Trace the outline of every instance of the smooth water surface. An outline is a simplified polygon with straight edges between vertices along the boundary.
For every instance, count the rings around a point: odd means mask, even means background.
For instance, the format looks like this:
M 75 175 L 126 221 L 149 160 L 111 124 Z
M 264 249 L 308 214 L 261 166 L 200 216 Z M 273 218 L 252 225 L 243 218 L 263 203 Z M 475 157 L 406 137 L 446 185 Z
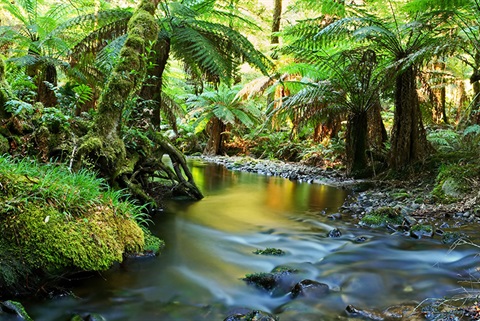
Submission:
M 283 320 L 337 320 L 345 317 L 345 307 L 350 304 L 363 308 L 382 309 L 392 305 L 452 295 L 468 290 L 469 282 L 476 279 L 477 252 L 473 247 L 462 247 L 451 251 L 437 239 L 416 240 L 403 236 L 390 236 L 386 231 L 360 228 L 347 218 L 331 221 L 327 214 L 336 212 L 347 196 L 346 191 L 322 185 L 293 182 L 281 178 L 229 171 L 220 166 L 196 161 L 192 163 L 192 173 L 206 197 L 200 202 L 171 202 L 166 211 L 154 218 L 153 232 L 166 241 L 166 247 L 160 257 L 129 261 L 97 276 L 83 280 L 73 291 L 76 297 L 68 296 L 40 302 L 24 302 L 34 320 L 57 321 L 64 320 L 73 313 L 99 313 L 109 320 L 223 320 L 230 310 L 240 307 L 263 310 L 277 315 Z M 292 298 L 288 295 L 271 295 L 245 283 L 242 279 L 248 273 L 269 272 L 278 265 L 286 265 L 299 269 L 298 280 L 309 279 L 328 284 L 331 290 L 328 295 L 320 299 Z M 280 248 L 287 253 L 283 256 L 265 256 L 253 254 L 255 249 Z M 338 238 L 327 238 L 327 232 L 334 228 L 339 228 L 343 235 Z M 358 240 L 363 235 L 365 241 Z

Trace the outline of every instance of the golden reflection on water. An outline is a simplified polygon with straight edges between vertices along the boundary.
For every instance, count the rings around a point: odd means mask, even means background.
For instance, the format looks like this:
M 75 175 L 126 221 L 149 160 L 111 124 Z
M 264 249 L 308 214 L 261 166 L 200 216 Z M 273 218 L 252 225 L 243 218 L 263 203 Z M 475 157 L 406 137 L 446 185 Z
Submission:
M 174 210 L 182 212 L 197 223 L 220 230 L 234 232 L 247 232 L 260 226 L 272 228 L 286 227 L 295 224 L 291 219 L 291 214 L 308 211 L 336 211 L 343 202 L 347 192 L 325 185 L 301 183 L 277 177 L 263 176 L 260 180 L 257 174 L 230 171 L 223 167 L 210 164 L 195 163 L 192 167 L 192 174 L 198 186 L 206 196 L 203 200 Z

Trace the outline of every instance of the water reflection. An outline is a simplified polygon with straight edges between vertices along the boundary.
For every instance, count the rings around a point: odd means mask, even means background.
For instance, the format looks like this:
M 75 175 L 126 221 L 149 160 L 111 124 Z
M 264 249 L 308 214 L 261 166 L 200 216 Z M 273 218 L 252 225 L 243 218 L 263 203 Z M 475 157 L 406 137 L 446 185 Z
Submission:
M 381 308 L 408 301 L 448 295 L 459 288 L 458 280 L 473 274 L 477 265 L 476 250 L 470 247 L 452 251 L 438 240 L 415 240 L 400 236 L 391 236 L 380 230 L 358 229 L 347 217 L 342 221 L 330 221 L 325 214 L 336 210 L 343 202 L 348 193 L 331 187 L 312 184 L 301 184 L 284 179 L 230 171 L 217 165 L 194 162 L 192 171 L 197 183 L 206 196 L 201 202 L 172 202 L 165 214 L 154 218 L 153 232 L 165 240 L 167 245 L 161 257 L 128 262 L 92 279 L 84 280 L 74 291 L 78 298 L 71 297 L 44 302 L 26 302 L 27 307 L 36 320 L 62 320 L 71 312 L 96 312 L 111 320 L 222 320 L 232 307 L 247 307 L 280 314 L 281 320 L 334 320 L 344 313 L 345 305 L 352 304 L 367 308 Z M 299 280 L 307 278 L 328 284 L 333 291 L 322 300 L 292 299 L 286 295 L 271 296 L 245 284 L 241 279 L 246 274 L 256 272 L 268 272 L 278 265 L 288 265 L 301 271 L 295 278 Z M 254 250 L 269 247 L 281 248 L 287 253 L 283 257 L 253 255 Z M 338 228 L 343 232 L 340 238 L 327 238 L 326 233 L 333 228 Z M 364 236 L 364 242 L 358 242 L 358 236 Z

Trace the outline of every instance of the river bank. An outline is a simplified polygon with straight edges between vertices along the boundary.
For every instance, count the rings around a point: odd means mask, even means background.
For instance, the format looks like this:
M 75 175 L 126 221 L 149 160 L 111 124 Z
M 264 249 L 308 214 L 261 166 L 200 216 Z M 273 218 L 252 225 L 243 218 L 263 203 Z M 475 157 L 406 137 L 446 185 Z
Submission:
M 269 160 L 235 156 L 200 156 L 199 159 L 225 166 L 228 170 L 249 172 L 261 175 L 282 177 L 293 181 L 322 184 L 350 190 L 352 194 L 339 210 L 340 214 L 349 215 L 360 220 L 366 215 L 380 208 L 388 207 L 400 209 L 402 215 L 407 215 L 422 222 L 435 222 L 440 226 L 445 219 L 457 219 L 459 224 L 480 223 L 480 192 L 463 194 L 457 201 L 446 204 L 438 203 L 432 193 L 435 187 L 435 176 L 429 175 L 419 176 L 405 180 L 377 178 L 356 180 L 348 177 L 342 171 L 329 168 L 320 168 L 298 163 L 289 163 L 276 160 Z

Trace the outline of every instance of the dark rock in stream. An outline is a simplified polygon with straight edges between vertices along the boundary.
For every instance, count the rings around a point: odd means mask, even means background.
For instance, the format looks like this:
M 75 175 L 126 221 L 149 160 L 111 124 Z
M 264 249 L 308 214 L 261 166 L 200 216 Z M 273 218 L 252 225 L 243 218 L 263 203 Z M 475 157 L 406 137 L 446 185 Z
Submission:
M 299 296 L 306 297 L 312 299 L 318 299 L 323 297 L 328 294 L 330 290 L 328 285 L 323 283 L 307 279 L 301 281 L 295 285 L 291 292 L 291 298 L 295 298 Z
M 90 313 L 92 314 L 88 314 L 82 317 L 81 315 L 77 314 L 76 314 L 69 320 L 72 321 L 106 321 L 106 319 L 102 316 L 98 314 L 94 313 Z
M 340 230 L 336 228 L 331 230 L 327 233 L 327 237 L 334 238 L 342 237 L 341 236 L 342 234 Z
M 240 308 L 230 312 L 228 317 L 223 320 L 226 321 L 254 321 L 252 320 L 259 321 L 279 321 L 278 317 L 275 316 L 266 312 L 258 310 L 252 310 L 241 308 Z

